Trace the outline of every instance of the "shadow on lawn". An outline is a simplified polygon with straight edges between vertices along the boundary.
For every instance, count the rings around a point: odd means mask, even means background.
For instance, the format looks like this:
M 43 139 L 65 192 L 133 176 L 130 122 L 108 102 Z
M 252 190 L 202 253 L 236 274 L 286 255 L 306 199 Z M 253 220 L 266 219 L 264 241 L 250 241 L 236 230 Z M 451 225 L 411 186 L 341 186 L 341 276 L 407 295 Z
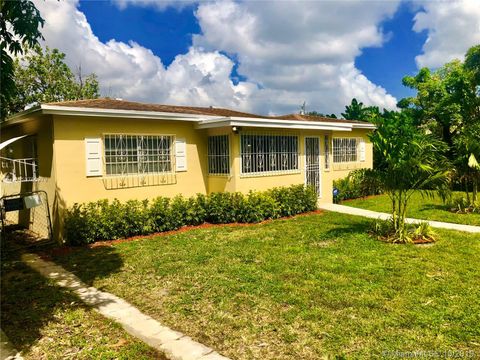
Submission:
M 371 221 L 364 220 L 362 221 L 353 223 L 353 222 L 347 225 L 341 223 L 337 223 L 334 227 L 325 232 L 327 236 L 333 238 L 341 238 L 346 235 L 365 234 L 370 230 L 371 225 Z
M 448 205 L 434 204 L 423 204 L 420 209 L 421 210 L 423 211 L 428 210 L 440 210 L 449 212 L 450 208 Z
M 38 340 L 49 335 L 41 332 L 50 321 L 59 322 L 58 315 L 69 310 L 74 310 L 80 308 L 88 308 L 80 299 L 70 292 L 50 282 L 40 274 L 21 261 L 22 250 L 7 242 L 6 246 L 2 248 L 0 269 L 1 281 L 0 293 L 1 321 L 1 327 L 17 351 L 26 351 Z M 97 277 L 107 276 L 109 273 L 117 271 L 122 267 L 122 261 L 112 248 L 103 248 L 93 254 L 90 264 L 101 261 L 105 266 L 96 266 L 95 271 L 91 273 L 88 280 L 89 284 Z M 40 254 L 51 253 L 53 249 L 36 249 Z M 68 337 L 68 328 L 63 336 Z
M 95 248 L 83 247 L 75 247 L 67 248 L 66 254 L 60 247 L 59 252 L 55 250 L 48 252 L 53 261 L 79 277 L 87 285 L 92 286 L 95 280 L 107 277 L 111 274 L 120 271 L 123 265 L 123 261 L 114 247 L 106 246 L 93 247 Z

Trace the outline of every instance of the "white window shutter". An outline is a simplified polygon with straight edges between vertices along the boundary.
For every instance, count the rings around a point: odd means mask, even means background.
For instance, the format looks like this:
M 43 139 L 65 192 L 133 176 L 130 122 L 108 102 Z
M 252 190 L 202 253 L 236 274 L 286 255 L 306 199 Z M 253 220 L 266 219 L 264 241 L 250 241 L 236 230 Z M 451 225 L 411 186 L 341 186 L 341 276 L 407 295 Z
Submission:
M 175 142 L 175 146 L 176 166 L 176 171 L 179 172 L 183 171 L 187 171 L 187 167 L 186 146 L 186 142 L 185 138 L 177 138 Z
M 364 139 L 363 138 L 359 140 L 359 160 L 363 162 L 366 160 L 366 144 Z
M 101 138 L 85 138 L 86 163 L 86 176 L 102 176 L 103 171 L 102 160 L 102 153 Z

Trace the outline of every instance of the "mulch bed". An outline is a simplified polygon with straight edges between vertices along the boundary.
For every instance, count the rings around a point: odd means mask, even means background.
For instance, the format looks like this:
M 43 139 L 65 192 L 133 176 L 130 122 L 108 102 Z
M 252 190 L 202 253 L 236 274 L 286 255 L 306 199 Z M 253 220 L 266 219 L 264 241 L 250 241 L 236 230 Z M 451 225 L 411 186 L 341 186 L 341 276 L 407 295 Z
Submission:
M 173 235 L 193 230 L 200 229 L 228 227 L 247 227 L 256 225 L 269 223 L 273 221 L 273 219 L 269 219 L 258 223 L 239 223 L 217 224 L 206 223 L 195 226 L 185 226 L 176 230 L 154 233 L 147 235 L 142 235 L 121 239 L 98 241 L 94 243 L 86 245 L 86 247 L 91 248 L 106 246 L 112 246 L 121 243 L 145 239 L 149 239 L 160 236 L 166 236 Z M 51 259 L 51 256 L 64 256 L 82 247 L 64 245 L 48 250 L 48 253 L 44 252 L 40 253 L 39 255 L 46 260 Z M 274 220 L 283 220 L 297 217 L 320 214 L 324 211 L 318 209 L 313 211 L 292 216 L 284 217 Z

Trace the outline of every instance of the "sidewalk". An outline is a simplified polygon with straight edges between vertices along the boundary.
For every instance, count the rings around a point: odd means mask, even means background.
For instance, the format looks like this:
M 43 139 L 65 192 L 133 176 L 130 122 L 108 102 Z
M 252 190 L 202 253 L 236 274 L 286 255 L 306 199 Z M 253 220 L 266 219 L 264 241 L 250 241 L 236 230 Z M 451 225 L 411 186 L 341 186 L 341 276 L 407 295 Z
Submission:
M 178 360 L 230 360 L 212 349 L 195 341 L 189 337 L 162 325 L 150 316 L 144 314 L 138 309 L 122 299 L 114 295 L 86 285 L 79 278 L 52 262 L 43 260 L 36 254 L 27 253 L 22 255 L 22 261 L 47 278 L 55 280 L 57 285 L 70 289 L 85 303 L 91 306 L 102 315 L 117 322 L 129 333 L 165 354 L 168 358 Z
M 0 329 L 0 360 L 21 360 L 23 359 L 17 351 L 15 350 L 4 332 Z
M 320 209 L 335 212 L 358 216 L 361 216 L 374 219 L 381 219 L 385 220 L 390 218 L 390 214 L 378 212 L 357 208 L 336 204 L 323 204 L 325 205 L 320 205 Z M 407 223 L 414 224 L 422 222 L 428 222 L 432 227 L 466 232 L 473 233 L 480 233 L 480 226 L 476 226 L 459 224 L 435 221 L 414 219 L 412 218 L 407 218 L 406 221 Z

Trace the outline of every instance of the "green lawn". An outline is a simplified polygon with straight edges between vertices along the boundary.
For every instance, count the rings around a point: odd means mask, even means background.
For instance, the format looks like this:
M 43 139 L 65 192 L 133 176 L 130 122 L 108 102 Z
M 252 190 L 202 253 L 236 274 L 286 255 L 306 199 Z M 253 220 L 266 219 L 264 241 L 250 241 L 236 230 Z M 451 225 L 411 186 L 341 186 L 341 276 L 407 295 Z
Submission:
M 407 216 L 413 218 L 439 221 L 463 224 L 480 226 L 480 214 L 459 214 L 452 212 L 450 212 L 448 206 L 444 204 L 440 198 L 436 195 L 433 199 L 424 197 L 419 192 L 413 194 L 409 203 L 408 213 Z M 342 205 L 350 206 L 369 210 L 389 213 L 391 210 L 391 203 L 389 197 L 386 195 L 380 195 L 378 196 L 374 196 L 364 199 L 349 200 L 342 202 Z
M 338 356 L 368 359 L 381 356 L 383 351 L 433 351 L 454 350 L 473 351 L 480 357 L 480 235 L 438 230 L 439 241 L 432 246 L 394 245 L 378 241 L 365 234 L 370 220 L 333 213 L 323 213 L 251 226 L 205 228 L 169 235 L 93 248 L 80 248 L 66 255 L 57 255 L 55 260 L 77 274 L 87 283 L 125 298 L 153 317 L 234 359 L 314 359 Z
M 26 359 L 166 359 L 165 357 L 138 340 L 130 336 L 117 324 L 103 317 L 88 307 L 82 304 L 73 294 L 58 287 L 21 262 L 16 260 L 11 254 L 2 254 L 1 273 L 1 327 L 13 345 L 22 355 Z

